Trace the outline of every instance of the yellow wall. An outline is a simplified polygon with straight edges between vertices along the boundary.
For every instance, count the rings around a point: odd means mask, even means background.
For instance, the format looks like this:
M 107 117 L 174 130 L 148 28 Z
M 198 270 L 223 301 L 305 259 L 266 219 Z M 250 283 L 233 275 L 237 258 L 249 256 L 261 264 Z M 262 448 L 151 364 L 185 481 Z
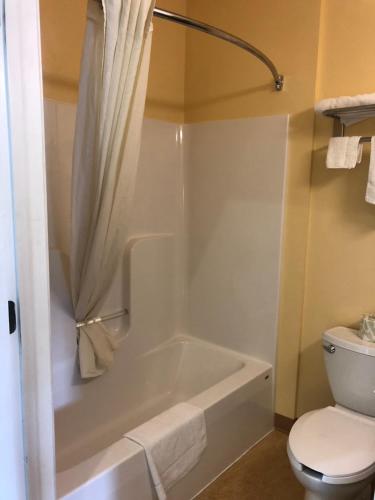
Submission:
M 44 91 L 46 97 L 69 102 L 76 102 L 77 94 L 81 52 L 84 32 L 86 7 L 87 0 L 40 0 L 42 52 Z
M 184 121 L 185 75 L 186 29 L 175 24 L 154 18 L 154 29 L 146 107 L 145 113 L 147 117 L 167 120 L 180 123 Z M 186 11 L 186 0 L 157 0 L 158 7 L 167 9 L 182 13 Z
M 361 166 L 351 171 L 328 171 L 325 167 L 325 157 L 329 138 L 332 133 L 332 122 L 319 116 L 316 121 L 314 152 L 312 171 L 310 220 L 305 291 L 305 302 L 298 390 L 298 416 L 308 410 L 331 403 L 331 397 L 328 387 L 320 344 L 321 332 L 332 326 L 340 324 L 348 326 L 355 325 L 361 314 L 375 310 L 375 207 L 364 201 L 368 168 L 368 146 L 365 146 L 366 154 Z M 373 43 L 375 4 L 372 0 L 324 0 L 322 4 L 322 15 L 317 86 L 317 99 L 340 95 L 352 95 L 375 91 L 375 51 L 371 50 Z M 375 120 L 348 128 L 349 135 L 374 134 Z
M 87 0 L 40 0 L 42 50 L 44 85 L 45 97 L 68 102 L 76 102 L 78 88 L 80 61 L 85 25 L 85 17 Z M 154 19 L 154 27 L 153 40 L 146 107 L 146 116 L 171 121 L 181 122 L 184 118 L 185 51 L 185 28 L 157 19 Z M 160 0 L 157 6 L 184 13 L 186 0 Z
M 239 49 L 196 32 L 187 31 L 187 61 L 185 107 L 186 120 L 190 122 L 264 115 L 291 113 L 288 153 L 289 157 L 288 166 L 287 192 L 279 334 L 276 403 L 277 412 L 292 418 L 295 413 L 299 348 L 302 316 L 307 229 L 309 202 L 309 188 L 314 116 L 313 110 L 318 49 L 320 2 L 315 0 L 285 0 L 281 2 L 277 0 L 236 0 L 235 4 L 226 0 L 188 0 L 188 15 L 210 23 L 244 38 L 265 52 L 285 75 L 286 81 L 285 91 L 278 93 L 273 90 L 271 77 L 266 68 L 254 58 Z

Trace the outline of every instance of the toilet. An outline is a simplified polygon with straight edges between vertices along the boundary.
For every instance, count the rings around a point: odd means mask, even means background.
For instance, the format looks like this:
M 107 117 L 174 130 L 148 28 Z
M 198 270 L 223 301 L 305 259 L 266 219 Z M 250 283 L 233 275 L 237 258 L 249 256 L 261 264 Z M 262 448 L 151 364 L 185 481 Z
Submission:
M 288 441 L 288 455 L 294 474 L 305 489 L 305 500 L 375 500 L 373 487 L 375 476 L 375 343 L 370 343 L 362 340 L 356 335 L 356 331 L 345 327 L 337 327 L 324 332 L 322 345 L 329 382 L 336 404 L 319 410 L 308 412 L 298 419 L 292 428 Z

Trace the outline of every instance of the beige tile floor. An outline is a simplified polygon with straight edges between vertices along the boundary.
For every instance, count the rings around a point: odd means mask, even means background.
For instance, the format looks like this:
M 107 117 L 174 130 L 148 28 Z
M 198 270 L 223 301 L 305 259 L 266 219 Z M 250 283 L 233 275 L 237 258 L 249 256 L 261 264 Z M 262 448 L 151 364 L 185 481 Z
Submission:
M 290 467 L 286 451 L 287 435 L 278 431 L 274 431 L 225 472 L 196 498 L 200 500 L 303 500 L 304 494 L 303 489 L 294 477 Z

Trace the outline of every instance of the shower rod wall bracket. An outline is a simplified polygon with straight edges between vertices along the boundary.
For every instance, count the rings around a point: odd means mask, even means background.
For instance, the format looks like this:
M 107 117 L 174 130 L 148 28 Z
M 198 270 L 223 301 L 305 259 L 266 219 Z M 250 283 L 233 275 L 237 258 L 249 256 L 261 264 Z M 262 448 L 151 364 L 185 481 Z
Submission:
M 280 91 L 283 90 L 284 82 L 284 76 L 282 75 L 278 75 L 278 76 L 275 80 L 275 89 L 276 91 Z
M 275 89 L 277 91 L 282 91 L 284 84 L 284 76 L 279 73 L 276 67 L 270 59 L 261 51 L 244 40 L 229 33 L 213 26 L 187 17 L 174 12 L 164 10 L 158 8 L 154 8 L 153 13 L 154 16 L 159 18 L 180 24 L 205 33 L 228 42 L 241 48 L 250 53 L 266 65 L 273 77 Z

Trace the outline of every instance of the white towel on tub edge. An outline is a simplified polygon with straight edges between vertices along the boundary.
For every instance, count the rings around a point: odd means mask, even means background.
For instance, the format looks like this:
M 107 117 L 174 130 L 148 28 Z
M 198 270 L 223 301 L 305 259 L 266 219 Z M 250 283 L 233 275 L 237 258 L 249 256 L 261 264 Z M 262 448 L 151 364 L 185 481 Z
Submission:
M 179 403 L 171 408 L 125 434 L 126 437 L 144 448 L 148 465 L 155 489 L 159 500 L 165 500 L 167 491 L 180 479 L 186 475 L 198 462 L 207 444 L 205 417 L 202 409 L 188 403 Z

